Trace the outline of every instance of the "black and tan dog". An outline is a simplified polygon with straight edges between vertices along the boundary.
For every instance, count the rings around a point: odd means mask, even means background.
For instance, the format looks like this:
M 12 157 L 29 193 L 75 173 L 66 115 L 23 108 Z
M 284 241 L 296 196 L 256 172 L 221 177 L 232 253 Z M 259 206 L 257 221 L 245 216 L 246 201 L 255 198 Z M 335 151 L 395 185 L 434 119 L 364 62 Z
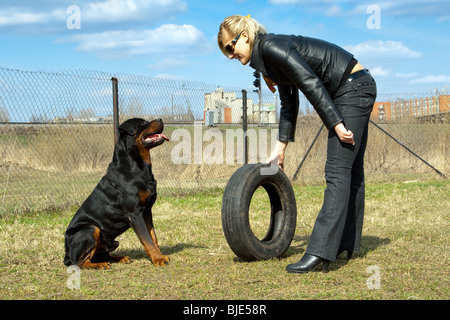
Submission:
M 128 257 L 114 257 L 108 254 L 118 248 L 119 242 L 114 239 L 131 227 L 132 227 L 145 249 L 153 264 L 157 266 L 165 265 L 170 259 L 161 253 L 157 240 L 152 220 L 152 207 L 156 199 L 156 182 L 152 173 L 151 166 L 150 149 L 160 145 L 168 138 L 162 134 L 164 126 L 161 118 L 150 122 L 135 118 L 126 121 L 119 126 L 120 135 L 115 147 L 113 159 L 109 166 L 105 175 L 79 209 L 74 216 L 65 233 L 65 252 L 64 265 L 76 265 L 83 268 L 109 269 L 111 262 L 119 262 L 128 263 L 132 260 Z

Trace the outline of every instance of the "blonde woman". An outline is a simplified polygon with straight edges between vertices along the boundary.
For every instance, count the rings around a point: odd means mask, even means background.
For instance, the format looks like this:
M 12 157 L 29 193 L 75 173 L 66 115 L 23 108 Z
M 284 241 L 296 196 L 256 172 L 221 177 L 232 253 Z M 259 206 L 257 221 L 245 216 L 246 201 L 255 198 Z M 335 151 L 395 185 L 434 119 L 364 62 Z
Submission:
M 242 65 L 248 65 L 262 74 L 272 92 L 278 88 L 281 104 L 278 141 L 267 162 L 278 161 L 278 165 L 284 170 L 284 158 L 288 143 L 294 141 L 299 104 L 299 89 L 304 94 L 315 109 L 328 130 L 327 158 L 325 168 L 325 176 L 327 184 L 322 208 L 318 215 L 304 256 L 297 262 L 287 266 L 287 272 L 302 273 L 312 271 L 323 262 L 323 272 L 328 272 L 329 261 L 335 261 L 341 252 L 346 251 L 349 259 L 360 247 L 364 210 L 365 187 L 364 182 L 364 156 L 368 134 L 368 122 L 376 97 L 376 84 L 369 71 L 356 60 L 353 55 L 336 45 L 322 40 L 294 35 L 268 34 L 265 27 L 249 16 L 234 15 L 226 18 L 220 26 L 218 37 L 218 46 L 226 57 L 239 60 Z

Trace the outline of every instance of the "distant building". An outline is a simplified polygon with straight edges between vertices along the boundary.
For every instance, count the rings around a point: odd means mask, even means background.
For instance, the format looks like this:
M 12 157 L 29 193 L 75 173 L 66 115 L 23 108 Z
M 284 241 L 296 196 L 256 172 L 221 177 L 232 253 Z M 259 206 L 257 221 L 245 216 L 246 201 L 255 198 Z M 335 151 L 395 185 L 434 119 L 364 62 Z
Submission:
M 93 116 L 95 117 L 55 117 L 52 122 L 52 123 L 59 124 L 109 124 L 113 122 L 113 116 L 97 117 Z
M 235 92 L 227 92 L 222 88 L 218 87 L 214 92 L 205 94 L 204 121 L 206 118 L 206 114 L 213 113 L 213 120 L 214 124 L 225 123 L 242 123 L 242 118 L 243 102 L 242 98 L 237 98 Z M 247 115 L 249 123 L 258 123 L 265 124 L 277 122 L 276 115 L 276 106 L 273 104 L 262 104 L 260 111 L 258 104 L 254 104 L 252 99 L 247 99 Z
M 440 96 L 436 96 L 408 99 L 396 99 L 391 101 L 381 102 L 376 102 L 371 115 L 371 119 L 376 122 L 381 122 L 386 121 L 397 120 L 409 117 L 423 118 L 430 117 L 448 116 L 450 112 L 450 95 L 438 95 Z

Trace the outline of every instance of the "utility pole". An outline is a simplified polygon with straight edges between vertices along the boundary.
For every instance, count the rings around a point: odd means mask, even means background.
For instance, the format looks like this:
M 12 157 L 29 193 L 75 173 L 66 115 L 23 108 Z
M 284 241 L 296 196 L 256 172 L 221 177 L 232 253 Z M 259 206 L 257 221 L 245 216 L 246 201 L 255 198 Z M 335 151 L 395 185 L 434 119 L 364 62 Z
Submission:
M 258 123 L 260 123 L 261 117 L 261 99 L 262 95 L 261 88 L 261 76 L 260 72 L 256 71 L 253 74 L 255 78 L 254 82 L 253 83 L 256 88 L 258 88 L 257 90 L 253 90 L 254 92 L 258 92 Z

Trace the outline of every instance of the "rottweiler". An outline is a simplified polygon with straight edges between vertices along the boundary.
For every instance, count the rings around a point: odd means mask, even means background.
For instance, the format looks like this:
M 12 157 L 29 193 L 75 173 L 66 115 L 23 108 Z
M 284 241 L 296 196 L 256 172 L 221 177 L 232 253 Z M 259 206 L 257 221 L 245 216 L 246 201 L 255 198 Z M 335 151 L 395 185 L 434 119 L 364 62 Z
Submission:
M 64 265 L 76 265 L 81 268 L 109 269 L 112 262 L 130 263 L 131 259 L 127 256 L 123 257 L 112 256 L 108 254 L 118 248 L 119 242 L 114 239 L 131 227 L 137 235 L 152 263 L 156 266 L 165 265 L 169 260 L 168 256 L 162 254 L 157 241 L 152 219 L 152 207 L 157 197 L 156 188 L 157 184 L 152 173 L 152 164 L 149 150 L 169 140 L 162 132 L 165 126 L 160 118 L 149 122 L 143 119 L 134 118 L 126 121 L 119 126 L 119 137 L 114 149 L 113 161 L 108 166 L 106 174 L 101 180 L 73 217 L 65 233 L 65 252 Z

